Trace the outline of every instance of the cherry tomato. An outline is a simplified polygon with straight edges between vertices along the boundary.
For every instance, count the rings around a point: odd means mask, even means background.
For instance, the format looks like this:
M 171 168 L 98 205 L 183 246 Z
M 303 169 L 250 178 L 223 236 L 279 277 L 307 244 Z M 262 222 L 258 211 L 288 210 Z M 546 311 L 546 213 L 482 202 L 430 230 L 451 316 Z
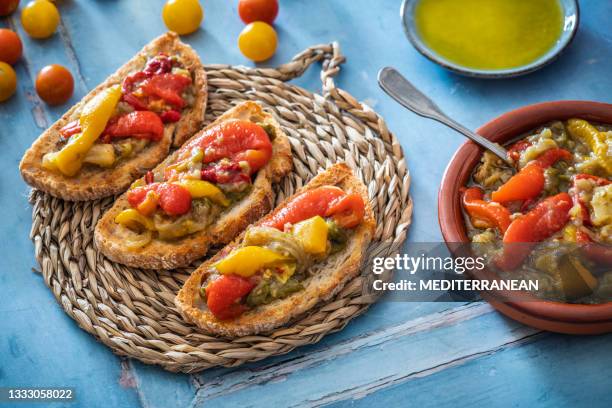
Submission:
M 13 31 L 8 29 L 0 29 L 0 61 L 2 61 L 12 65 L 18 61 L 22 54 L 22 43 L 20 39 L 17 34 Z
M 54 64 L 45 67 L 40 71 L 36 79 L 36 90 L 41 99 L 50 105 L 57 105 L 62 104 L 69 100 L 73 93 L 74 85 L 74 81 L 70 71 L 60 65 Z
M 14 93 L 16 89 L 16 84 L 17 78 L 15 72 L 12 67 L 8 64 L 4 62 L 0 62 L 0 103 L 10 98 Z
M 168 29 L 182 35 L 189 34 L 197 30 L 203 19 L 204 13 L 201 5 L 198 0 L 168 0 L 163 7 L 162 15 L 164 22 Z
M 277 0 L 239 0 L 238 7 L 238 12 L 240 17 L 245 24 L 248 24 L 257 21 L 262 21 L 272 25 L 278 14 L 279 6 Z
M 54 4 L 47 0 L 33 0 L 35 1 L 30 1 L 22 11 L 21 20 L 24 30 L 33 38 L 41 39 L 49 37 L 55 32 L 60 20 L 59 12 Z
M 273 27 L 265 22 L 258 21 L 249 24 L 243 29 L 239 36 L 238 41 L 239 48 L 243 55 L 249 59 L 257 62 L 266 60 L 273 56 L 277 47 L 277 36 Z
M 19 0 L 0 0 L 0 16 L 7 16 L 13 13 L 17 8 L 19 4 Z

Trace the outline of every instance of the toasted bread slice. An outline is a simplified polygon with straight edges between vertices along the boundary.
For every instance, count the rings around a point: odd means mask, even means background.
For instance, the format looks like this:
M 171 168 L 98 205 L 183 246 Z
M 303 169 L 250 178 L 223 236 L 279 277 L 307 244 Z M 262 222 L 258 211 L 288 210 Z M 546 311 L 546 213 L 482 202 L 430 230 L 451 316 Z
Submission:
M 169 32 L 148 43 L 141 51 L 98 86 L 85 96 L 39 137 L 26 152 L 20 164 L 20 171 L 25 181 L 32 186 L 64 200 L 81 201 L 97 199 L 117 194 L 127 189 L 134 180 L 159 163 L 167 156 L 171 146 L 181 145 L 185 140 L 201 127 L 204 118 L 207 99 L 207 83 L 205 71 L 197 54 L 191 47 L 181 42 L 177 34 Z M 196 96 L 193 106 L 183 114 L 179 122 L 166 124 L 162 140 L 148 144 L 146 148 L 139 152 L 132 158 L 119 162 L 117 166 L 107 169 L 85 164 L 75 177 L 68 177 L 42 168 L 42 157 L 47 153 L 57 150 L 60 134 L 60 129 L 70 122 L 79 118 L 81 110 L 89 101 L 106 88 L 121 83 L 127 75 L 143 68 L 148 58 L 161 52 L 180 56 L 186 67 L 192 74 Z
M 176 306 L 186 320 L 195 324 L 206 332 L 228 337 L 251 335 L 277 328 L 302 315 L 318 303 L 329 299 L 340 290 L 349 280 L 357 275 L 365 252 L 374 234 L 375 224 L 373 212 L 368 200 L 367 190 L 364 184 L 356 178 L 346 164 L 340 162 L 315 177 L 297 193 L 325 185 L 338 186 L 347 192 L 360 194 L 366 204 L 366 210 L 363 222 L 353 231 L 345 249 L 338 253 L 332 255 L 323 261 L 311 267 L 312 276 L 303 281 L 304 289 L 289 296 L 255 308 L 246 312 L 237 318 L 224 321 L 219 320 L 207 309 L 206 304 L 200 299 L 199 290 L 202 281 L 207 278 L 211 266 L 239 244 L 243 240 L 244 232 L 237 239 L 195 270 L 179 292 L 175 300 Z M 272 212 L 255 224 L 255 226 L 268 219 L 285 206 L 292 197 L 288 197 Z
M 208 129 L 222 122 L 234 119 L 247 120 L 273 126 L 275 136 L 272 141 L 273 153 L 271 160 L 256 174 L 252 189 L 248 195 L 226 211 L 208 228 L 175 241 L 164 241 L 156 239 L 143 248 L 129 250 L 122 241 L 127 229 L 114 221 L 117 214 L 130 207 L 125 194 L 118 198 L 112 207 L 102 217 L 96 227 L 94 236 L 98 249 L 111 260 L 129 266 L 147 269 L 171 269 L 188 265 L 195 260 L 205 255 L 210 245 L 221 245 L 230 242 L 248 225 L 270 211 L 274 201 L 272 183 L 278 181 L 292 169 L 291 147 L 286 136 L 273 116 L 263 111 L 260 105 L 254 102 L 245 102 L 226 112 L 214 122 L 195 135 L 190 140 L 197 138 Z M 161 171 L 177 160 L 178 150 L 156 167 L 155 172 Z

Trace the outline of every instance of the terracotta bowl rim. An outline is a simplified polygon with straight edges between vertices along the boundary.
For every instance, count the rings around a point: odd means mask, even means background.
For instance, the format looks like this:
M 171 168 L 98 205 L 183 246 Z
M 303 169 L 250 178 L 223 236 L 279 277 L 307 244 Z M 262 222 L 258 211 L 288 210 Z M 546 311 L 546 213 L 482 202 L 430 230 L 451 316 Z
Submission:
M 502 114 L 481 126 L 476 132 L 491 140 L 503 143 L 511 140 L 524 132 L 556 119 L 565 119 L 575 116 L 600 122 L 612 124 L 612 104 L 580 100 L 559 100 L 528 105 Z M 466 141 L 453 155 L 444 173 L 438 195 L 438 219 L 442 234 L 446 243 L 466 243 L 470 241 L 466 234 L 459 200 L 458 190 L 460 186 L 464 185 L 483 152 L 474 142 Z M 508 305 L 525 313 L 562 322 L 604 322 L 612 320 L 612 302 L 592 305 L 588 304 L 572 304 L 549 301 L 528 301 L 512 302 L 508 301 Z M 451 201 L 445 197 L 455 197 Z

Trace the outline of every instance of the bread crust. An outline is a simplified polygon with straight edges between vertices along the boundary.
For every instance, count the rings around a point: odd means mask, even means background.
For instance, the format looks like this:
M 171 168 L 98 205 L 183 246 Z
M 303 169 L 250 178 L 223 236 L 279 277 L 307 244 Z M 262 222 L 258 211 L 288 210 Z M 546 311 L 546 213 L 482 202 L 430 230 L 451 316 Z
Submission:
M 116 215 L 130 207 L 125 193 L 117 199 L 111 208 L 102 217 L 95 227 L 94 238 L 98 249 L 108 258 L 121 264 L 144 269 L 172 269 L 186 266 L 195 260 L 204 256 L 211 245 L 220 245 L 228 243 L 248 225 L 269 212 L 275 199 L 271 184 L 277 182 L 292 169 L 292 157 L 289 141 L 273 116 L 263 111 L 262 107 L 254 102 L 245 102 L 225 112 L 214 122 L 193 136 L 189 140 L 197 138 L 208 129 L 222 122 L 232 119 L 238 119 L 262 122 L 274 127 L 276 136 L 272 142 L 273 150 L 272 158 L 263 168 L 258 171 L 249 194 L 219 217 L 209 228 L 172 242 L 168 241 L 154 240 L 143 248 L 132 250 L 126 248 L 121 238 L 126 228 L 114 222 Z M 162 170 L 177 159 L 178 150 L 157 166 L 155 171 Z
M 235 319 L 224 321 L 217 320 L 200 299 L 199 294 L 200 283 L 207 278 L 210 266 L 219 260 L 243 241 L 244 233 L 209 260 L 205 262 L 193 272 L 175 298 L 175 304 L 185 320 L 194 324 L 207 333 L 228 337 L 235 337 L 258 334 L 280 327 L 300 316 L 320 302 L 328 300 L 341 289 L 347 282 L 358 274 L 363 256 L 373 236 L 375 228 L 374 214 L 370 205 L 365 185 L 355 177 L 349 167 L 343 162 L 332 166 L 315 177 L 297 193 L 325 185 L 335 185 L 348 192 L 361 194 L 366 204 L 365 219 L 352 233 L 346 248 L 341 252 L 331 256 L 318 266 L 319 272 L 306 280 L 304 289 L 287 297 L 248 311 Z M 285 200 L 272 212 L 260 220 L 255 225 L 260 224 L 271 217 L 289 201 L 290 197 Z
M 188 45 L 181 42 L 177 34 L 168 32 L 149 43 L 131 59 L 85 96 L 50 127 L 38 137 L 24 155 L 20 164 L 20 170 L 23 178 L 29 185 L 59 198 L 70 201 L 81 201 L 92 200 L 114 195 L 126 190 L 132 182 L 161 161 L 167 156 L 171 146 L 179 146 L 203 124 L 207 99 L 207 82 L 205 70 L 196 52 Z M 85 165 L 75 177 L 67 177 L 61 174 L 47 170 L 42 167 L 42 157 L 47 153 L 57 150 L 57 144 L 60 139 L 60 129 L 68 123 L 78 118 L 83 107 L 94 97 L 108 87 L 121 83 L 127 75 L 144 67 L 148 57 L 158 54 L 160 52 L 180 55 L 186 67 L 193 75 L 196 98 L 190 110 L 186 111 L 178 122 L 164 125 L 164 136 L 159 142 L 151 143 L 132 158 L 123 161 L 111 169 L 105 169 L 91 165 Z

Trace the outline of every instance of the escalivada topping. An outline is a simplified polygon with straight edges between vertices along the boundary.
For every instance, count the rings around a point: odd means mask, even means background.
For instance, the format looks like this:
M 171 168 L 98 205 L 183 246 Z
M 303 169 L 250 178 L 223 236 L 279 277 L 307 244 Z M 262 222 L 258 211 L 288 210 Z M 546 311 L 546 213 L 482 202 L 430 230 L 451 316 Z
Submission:
M 217 125 L 207 130 L 201 135 L 187 143 L 177 152 L 177 159 L 158 174 L 150 172 L 142 179 L 137 181 L 126 194 L 130 208 L 122 211 L 115 218 L 115 222 L 135 232 L 145 234 L 150 240 L 140 238 L 136 240 L 138 248 L 144 246 L 154 238 L 162 240 L 174 240 L 204 229 L 214 221 L 222 212 L 249 192 L 253 175 L 269 161 L 272 155 L 272 144 L 267 132 L 259 125 L 249 121 L 233 120 Z
M 531 293 L 541 299 L 575 303 L 605 303 L 612 299 L 612 183 L 612 157 L 609 152 L 612 141 L 612 127 L 608 124 L 596 124 L 580 118 L 572 118 L 562 121 L 554 121 L 524 136 L 509 147 L 508 154 L 512 166 L 494 158 L 489 152 L 485 152 L 468 185 L 460 190 L 468 236 L 476 249 L 491 259 L 490 266 L 504 279 L 519 279 L 538 280 L 539 288 Z
M 200 286 L 200 296 L 212 314 L 219 320 L 234 319 L 250 309 L 284 298 L 303 289 L 303 281 L 309 277 L 308 268 L 316 262 L 321 262 L 344 248 L 354 229 L 363 222 L 365 214 L 365 204 L 360 194 L 346 192 L 335 186 L 324 185 L 298 194 L 266 220 L 248 228 L 241 243 L 210 267 L 209 278 Z
M 150 143 L 159 142 L 164 135 L 164 124 L 180 120 L 183 110 L 191 105 L 193 94 L 191 73 L 185 69 L 179 58 L 161 53 L 149 59 L 143 70 L 131 74 L 124 79 L 121 86 L 115 85 L 101 92 L 85 106 L 78 120 L 71 121 L 60 129 L 60 141 L 63 145 L 58 152 L 47 153 L 43 158 L 43 167 L 49 170 L 57 171 L 68 177 L 75 176 L 85 163 L 107 168 L 115 165 L 119 160 L 131 157 Z M 66 158 L 70 159 L 71 164 L 65 164 Z

